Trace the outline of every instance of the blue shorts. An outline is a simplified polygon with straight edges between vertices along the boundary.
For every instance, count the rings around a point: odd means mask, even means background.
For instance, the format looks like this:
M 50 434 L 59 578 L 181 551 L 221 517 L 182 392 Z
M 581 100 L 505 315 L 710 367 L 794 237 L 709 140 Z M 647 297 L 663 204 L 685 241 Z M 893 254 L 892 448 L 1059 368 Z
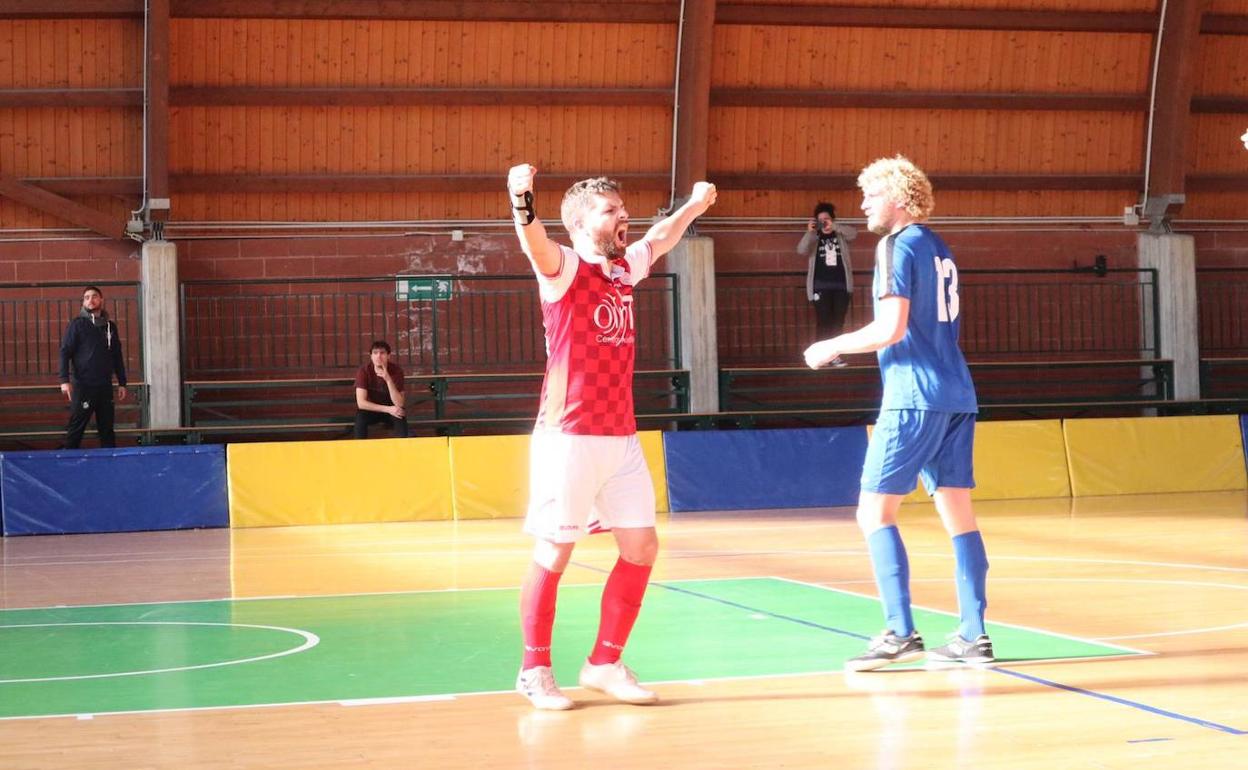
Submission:
M 869 440 L 861 481 L 862 491 L 886 494 L 907 495 L 916 488 L 916 478 L 921 477 L 925 488 L 931 495 L 938 487 L 973 488 L 973 440 L 976 414 L 972 413 L 955 413 L 908 409 L 882 411 Z

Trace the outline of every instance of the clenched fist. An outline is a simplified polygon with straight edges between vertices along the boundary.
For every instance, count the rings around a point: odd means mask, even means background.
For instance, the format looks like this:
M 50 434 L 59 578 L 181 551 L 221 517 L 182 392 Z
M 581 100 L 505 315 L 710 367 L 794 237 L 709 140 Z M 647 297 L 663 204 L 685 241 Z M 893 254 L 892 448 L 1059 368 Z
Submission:
M 701 181 L 694 184 L 691 192 L 690 199 L 705 210 L 715 203 L 717 196 L 717 191 L 715 185 L 704 181 Z
M 804 351 L 804 358 L 808 366 L 813 369 L 818 369 L 834 361 L 838 356 L 838 352 L 833 345 L 833 340 L 822 340 L 811 345 Z
M 526 163 L 513 166 L 508 172 L 508 191 L 513 198 L 520 198 L 527 192 L 533 192 L 533 180 L 536 173 L 536 167 Z

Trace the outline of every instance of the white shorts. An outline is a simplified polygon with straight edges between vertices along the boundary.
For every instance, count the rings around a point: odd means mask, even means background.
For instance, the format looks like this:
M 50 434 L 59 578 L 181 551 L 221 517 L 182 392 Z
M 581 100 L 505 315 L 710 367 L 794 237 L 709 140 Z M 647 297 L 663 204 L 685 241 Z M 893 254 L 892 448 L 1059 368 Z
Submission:
M 587 534 L 614 528 L 642 528 L 655 526 L 655 496 L 651 478 L 637 435 L 621 436 L 570 435 L 555 431 L 539 430 L 533 433 L 530 448 L 530 497 L 524 531 L 539 539 L 560 543 L 576 542 Z

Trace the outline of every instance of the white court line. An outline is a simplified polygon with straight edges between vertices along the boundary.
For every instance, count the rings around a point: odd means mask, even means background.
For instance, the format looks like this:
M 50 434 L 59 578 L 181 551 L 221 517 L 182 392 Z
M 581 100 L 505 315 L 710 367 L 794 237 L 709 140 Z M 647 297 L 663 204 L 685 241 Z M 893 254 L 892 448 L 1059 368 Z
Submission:
M 214 555 L 216 556 L 200 556 L 120 559 L 96 560 L 34 562 L 21 564 L 3 564 L 0 568 L 14 570 L 41 567 L 99 565 L 142 564 L 169 562 L 232 560 L 249 557 Z M 478 549 L 464 553 L 441 550 L 417 551 L 371 551 L 366 553 L 370 558 L 403 557 L 453 556 L 458 559 L 469 558 L 494 558 L 501 554 L 518 554 L 527 556 L 533 552 L 531 547 L 487 550 Z M 323 552 L 308 552 L 285 555 L 256 554 L 254 558 L 262 559 L 269 562 L 282 559 L 306 559 L 362 555 L 354 551 L 328 550 Z
M 994 561 L 1057 562 L 1104 565 L 1141 566 L 1175 569 L 1186 569 L 1235 573 L 1248 573 L 1248 567 L 1232 567 L 1217 565 L 1113 559 L 1085 558 L 1050 556 L 1013 556 L 994 553 L 990 558 Z M 671 553 L 724 557 L 780 555 L 781 556 L 792 555 L 798 556 L 809 555 L 867 555 L 866 549 L 774 549 L 747 551 L 727 551 L 682 549 Z M 954 558 L 952 552 L 935 552 L 911 551 L 908 555 L 912 558 L 931 558 L 949 560 Z
M 285 600 L 313 600 L 335 598 L 373 597 L 471 592 L 518 591 L 521 586 L 486 586 L 482 587 L 452 587 L 437 589 L 420 589 L 326 594 L 277 595 L 207 598 L 199 599 L 109 603 L 82 605 L 60 605 L 8 608 L 0 608 L 0 619 L 8 612 L 24 612 L 146 606 L 159 606 L 223 602 L 251 602 Z M 674 580 L 654 581 L 667 583 L 763 579 L 767 578 L 761 574 L 727 578 L 683 578 Z M 602 586 L 602 582 L 567 583 L 560 581 L 560 587 L 587 587 Z M 0 622 L 0 628 L 8 627 Z
M 488 557 L 504 554 L 532 552 L 526 539 L 524 547 L 477 550 L 471 552 L 439 550 L 393 550 L 397 543 L 391 540 L 371 544 L 354 543 L 349 549 L 327 547 L 323 550 L 271 551 L 256 554 L 255 558 L 274 559 L 319 558 L 367 551 L 370 557 L 433 556 L 453 556 L 457 558 Z M 1136 566 L 1230 572 L 1248 574 L 1248 567 L 1233 567 L 1203 564 L 1138 560 L 1046 556 L 1013 556 L 993 553 L 992 560 Z M 24 561 L 24 557 L 8 557 L 0 569 L 12 569 L 41 566 L 102 565 L 151 562 L 190 561 L 210 561 L 232 558 L 226 555 L 193 556 L 177 557 L 162 553 L 149 558 L 142 551 L 131 554 L 121 553 L 105 555 L 134 556 L 139 558 L 101 560 L 92 558 L 64 561 Z M 664 553 L 689 558 L 699 555 L 725 557 L 768 555 L 864 555 L 865 549 L 778 549 L 735 551 L 698 550 L 685 548 Z M 688 534 L 737 533 L 799 529 L 807 533 L 814 526 L 832 526 L 828 523 L 812 520 L 783 525 L 766 525 L 699 530 Z M 442 539 L 412 539 L 423 546 L 443 544 L 461 546 L 482 542 L 514 542 L 522 536 L 511 535 L 470 540 L 462 538 Z M 937 558 L 947 560 L 953 558 L 951 553 L 914 551 L 910 554 L 912 558 Z M 233 553 L 233 559 L 252 558 L 246 554 Z
M 358 706 L 385 703 L 429 703 L 446 702 L 464 697 L 515 694 L 513 689 L 493 690 L 391 698 L 338 700 L 334 699 L 160 709 L 141 709 L 101 712 L 90 714 L 77 713 L 0 717 L 0 722 L 22 720 L 67 718 L 85 720 L 100 716 L 152 714 L 235 710 L 323 705 Z M 649 684 L 681 684 L 700 686 L 710 683 L 802 677 L 841 674 L 844 669 L 829 669 L 824 671 L 815 671 L 709 678 L 654 681 Z M 727 578 L 691 578 L 656 582 L 669 584 L 720 582 L 771 579 L 859 597 L 878 602 L 876 597 L 793 579 L 774 576 L 744 576 Z M 468 591 L 516 590 L 512 588 L 475 588 L 471 589 L 440 589 L 420 591 L 350 594 L 340 594 L 335 597 L 438 593 L 461 590 Z M 1019 625 L 1000 624 L 1060 637 L 1065 635 Z M 1084 660 L 1108 660 L 1117 656 L 1098 656 L 1093 658 L 1064 658 L 1059 660 L 1065 662 Z M 1110 644 L 1132 654 L 1154 654 Z M 951 615 L 946 612 L 923 607 L 937 613 Z M 1064 636 L 1069 639 L 1088 642 L 1077 637 Z M 584 688 L 569 687 L 564 690 L 577 691 Z M 310 596 L 297 598 L 313 599 L 322 597 Z M 244 601 L 228 600 L 198 600 L 199 601 Z M 132 606 L 128 605 L 94 605 L 99 606 Z M 1046 661 L 1039 660 L 1026 663 L 1041 663 Z M 915 667 L 916 673 L 925 670 Z M 571 585 L 599 585 L 595 583 Z
M 1113 647 L 1128 653 L 1136 655 L 1155 655 L 1156 653 L 1092 639 L 1070 635 L 1045 629 L 1014 623 L 1001 622 L 993 620 L 992 624 L 1065 639 L 1081 643 Z M 771 576 L 778 580 L 805 586 L 849 595 L 878 602 L 878 597 L 838 588 L 783 577 Z M 957 617 L 956 613 L 912 603 L 912 607 L 951 617 Z
M 400 704 L 427 702 L 444 702 L 456 700 L 456 695 L 439 695 L 400 696 L 368 698 L 341 700 L 337 704 L 347 707 Z
M 1167 632 L 1163 632 L 1102 637 L 1103 640 L 1115 640 L 1164 637 L 1186 635 L 1194 635 L 1232 630 L 1242 628 L 1248 628 L 1248 622 L 1240 623 L 1216 627 L 1211 627 Z
M 1091 583 L 1125 583 L 1155 585 L 1173 585 L 1204 588 L 1222 588 L 1232 590 L 1248 591 L 1248 585 L 1243 585 L 1180 580 L 1143 579 L 1121 578 L 999 578 L 998 582 L 1048 582 Z M 1119 635 L 1100 637 L 1097 641 L 1104 641 L 1189 635 L 1193 635 L 1248 627 L 1248 621 L 1224 626 L 1139 634 Z
M 517 530 L 515 534 L 482 536 L 427 538 L 413 537 L 367 542 L 351 542 L 347 548 L 340 546 L 325 546 L 324 550 L 305 549 L 286 551 L 263 548 L 263 544 L 248 544 L 243 547 L 249 551 L 255 548 L 257 558 L 307 558 L 365 552 L 370 555 L 384 553 L 407 540 L 419 546 L 471 546 L 483 543 L 503 543 L 522 542 L 525 547 L 520 549 L 527 553 L 531 552 L 531 538 Z M 58 566 L 88 564 L 110 564 L 155 561 L 230 559 L 229 555 L 170 557 L 167 551 L 118 551 L 100 553 L 77 559 L 71 554 L 43 556 L 9 555 L 0 568 L 38 566 Z M 767 525 L 754 525 L 746 527 L 723 527 L 699 529 L 688 534 L 707 534 L 794 530 L 808 531 L 814 526 L 832 526 L 837 522 L 827 522 L 813 516 L 807 520 Z M 414 551 L 400 552 L 421 555 L 428 553 L 444 554 L 449 553 L 444 549 L 433 551 Z M 99 560 L 94 557 L 126 557 L 121 559 Z M 407 522 L 406 524 L 432 524 L 440 522 Z M 75 559 L 64 561 L 40 561 L 40 559 Z M 354 525 L 307 525 L 340 527 Z M 659 530 L 664 530 L 666 522 L 660 522 Z M 500 552 L 509 552 L 517 549 L 500 549 Z
M 243 664 L 278 658 L 303 652 L 316 646 L 320 640 L 316 634 L 299 629 L 254 624 L 180 621 L 115 621 L 103 622 L 87 621 L 75 623 L 48 623 L 13 625 L 0 625 L 0 629 L 91 626 L 203 626 L 270 630 L 296 634 L 305 640 L 300 646 L 283 651 L 254 657 L 185 666 L 109 673 L 26 678 L 0 679 L 0 684 L 87 680 L 178 672 Z

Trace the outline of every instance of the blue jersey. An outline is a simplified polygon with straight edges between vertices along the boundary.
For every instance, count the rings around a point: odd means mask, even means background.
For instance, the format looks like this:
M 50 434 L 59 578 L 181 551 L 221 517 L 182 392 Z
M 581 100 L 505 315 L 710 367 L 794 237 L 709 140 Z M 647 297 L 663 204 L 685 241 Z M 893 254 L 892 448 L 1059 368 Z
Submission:
M 906 333 L 900 341 L 880 350 L 878 355 L 884 388 L 881 410 L 912 409 L 960 413 L 977 412 L 977 401 L 969 371 L 958 343 L 960 310 L 958 272 L 952 255 L 943 241 L 925 225 L 913 224 L 880 239 L 877 247 L 872 299 L 877 307 L 880 299 L 891 296 L 904 297 L 910 302 Z

